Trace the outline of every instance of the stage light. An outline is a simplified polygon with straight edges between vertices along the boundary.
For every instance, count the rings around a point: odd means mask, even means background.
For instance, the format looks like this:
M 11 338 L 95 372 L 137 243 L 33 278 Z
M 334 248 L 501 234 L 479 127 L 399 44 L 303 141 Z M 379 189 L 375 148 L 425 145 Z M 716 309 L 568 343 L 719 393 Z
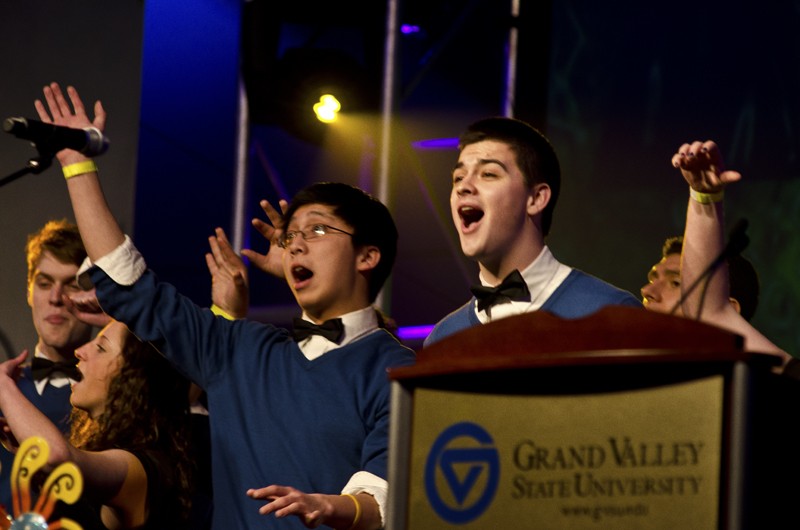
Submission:
M 335 121 L 338 113 L 341 109 L 341 105 L 337 98 L 330 94 L 324 94 L 313 107 L 314 112 L 318 120 L 324 123 L 331 123 Z
M 380 77 L 363 66 L 356 57 L 343 50 L 324 48 L 295 47 L 284 50 L 279 59 L 261 76 L 251 74 L 249 78 L 248 98 L 252 100 L 250 119 L 254 123 L 278 125 L 299 138 L 318 144 L 324 139 L 331 121 L 339 121 L 345 112 L 351 115 L 378 112 L 380 107 Z M 330 106 L 324 95 L 334 95 L 341 105 L 340 110 Z

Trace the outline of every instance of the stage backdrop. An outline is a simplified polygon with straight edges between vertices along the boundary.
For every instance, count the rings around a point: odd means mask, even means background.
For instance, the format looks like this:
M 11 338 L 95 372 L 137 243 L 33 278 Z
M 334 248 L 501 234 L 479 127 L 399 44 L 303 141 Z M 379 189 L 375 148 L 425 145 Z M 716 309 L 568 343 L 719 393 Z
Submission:
M 548 242 L 558 259 L 637 293 L 665 238 L 682 232 L 687 188 L 668 160 L 684 141 L 714 139 L 720 144 L 729 167 L 743 172 L 744 182 L 730 188 L 725 200 L 730 222 L 748 218 L 750 245 L 744 252 L 761 274 L 762 297 L 753 323 L 783 348 L 799 353 L 800 245 L 794 231 L 800 224 L 800 166 L 798 136 L 800 121 L 800 7 L 788 0 L 757 7 L 714 0 L 688 10 L 664 3 L 644 6 L 629 0 L 608 5 L 582 0 L 523 3 L 514 113 L 548 133 L 563 163 L 563 189 Z M 0 94 L 2 117 L 32 114 L 31 102 L 50 79 L 77 85 L 87 101 L 102 97 L 111 114 L 108 132 L 113 147 L 102 159 L 103 180 L 113 209 L 161 277 L 175 283 L 200 304 L 209 304 L 208 278 L 202 255 L 213 226 L 248 226 L 261 197 L 276 200 L 316 180 L 345 180 L 376 192 L 381 124 L 376 114 L 355 119 L 317 144 L 279 127 L 255 119 L 246 148 L 249 171 L 244 220 L 232 215 L 237 97 L 237 62 L 274 60 L 290 44 L 343 46 L 356 55 L 384 47 L 380 36 L 353 44 L 355 16 L 313 16 L 313 1 L 273 36 L 285 44 L 262 50 L 242 31 L 248 49 L 236 49 L 238 29 L 228 23 L 241 9 L 244 22 L 253 23 L 245 2 L 175 2 L 146 5 L 141 1 L 68 2 L 12 0 L 3 4 L 0 26 L 5 36 Z M 400 38 L 388 201 L 401 233 L 397 264 L 387 292 L 388 310 L 400 326 L 431 324 L 466 301 L 469 285 L 477 279 L 476 265 L 462 258 L 447 206 L 454 149 L 422 149 L 418 141 L 455 137 L 471 120 L 503 112 L 510 5 L 495 1 L 401 0 L 401 21 L 419 25 L 421 31 Z M 25 301 L 25 237 L 52 217 L 71 216 L 64 187 L 57 169 L 0 187 L 0 264 L 0 328 L 6 353 L 33 346 L 34 335 Z M 288 289 L 253 270 L 253 314 L 283 319 L 297 313 Z M 5 176 L 19 169 L 34 153 L 26 143 L 4 134 L 0 141 L 0 169 Z M 261 236 L 245 231 L 245 243 L 263 251 Z M 385 26 L 384 12 L 369 21 L 372 28 Z M 341 2 L 338 8 L 356 12 L 358 2 Z M 255 91 L 248 95 L 256 108 L 258 95 L 269 91 Z M 270 36 L 247 25 L 268 43 Z M 266 68 L 268 82 L 280 81 Z

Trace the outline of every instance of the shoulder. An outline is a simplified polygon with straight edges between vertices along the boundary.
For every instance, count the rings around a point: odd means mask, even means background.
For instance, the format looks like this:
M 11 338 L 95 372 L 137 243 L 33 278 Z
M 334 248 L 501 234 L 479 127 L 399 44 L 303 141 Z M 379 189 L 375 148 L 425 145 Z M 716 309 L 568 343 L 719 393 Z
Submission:
M 428 346 L 450 335 L 473 326 L 479 323 L 472 310 L 474 299 L 473 297 L 469 301 L 443 318 L 436 324 L 428 337 L 424 340 L 424 346 Z
M 362 338 L 361 340 L 351 343 L 352 351 L 358 353 L 358 358 L 362 359 L 366 362 L 372 362 L 383 365 L 394 366 L 412 363 L 415 359 L 416 354 L 413 350 L 403 344 L 387 330 L 379 329 Z
M 643 307 L 640 301 L 629 292 L 596 277 L 574 268 L 570 274 L 541 308 L 564 318 L 574 318 L 586 316 L 606 306 L 613 305 L 620 305 L 636 307 Z
M 118 449 L 104 451 L 108 457 L 125 464 L 126 470 L 122 484 L 117 492 L 106 504 L 121 512 L 128 521 L 135 521 L 138 526 L 146 521 L 146 512 L 148 489 L 148 473 L 143 461 L 134 453 L 126 450 Z

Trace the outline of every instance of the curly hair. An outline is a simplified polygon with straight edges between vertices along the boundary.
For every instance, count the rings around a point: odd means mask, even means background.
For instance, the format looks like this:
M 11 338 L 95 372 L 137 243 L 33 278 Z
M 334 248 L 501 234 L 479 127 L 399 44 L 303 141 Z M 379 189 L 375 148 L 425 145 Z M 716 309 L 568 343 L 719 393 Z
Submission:
M 177 373 L 152 345 L 142 342 L 132 332 L 126 331 L 122 347 L 122 361 L 119 372 L 110 380 L 106 406 L 102 414 L 96 418 L 91 418 L 87 412 L 74 407 L 71 414 L 70 442 L 81 450 L 96 451 L 117 448 L 132 451 L 157 451 L 165 454 L 170 466 L 174 466 L 176 482 L 166 486 L 179 492 L 179 500 L 183 517 L 189 514 L 192 466 L 189 454 L 190 446 L 189 406 L 188 399 L 189 381 Z

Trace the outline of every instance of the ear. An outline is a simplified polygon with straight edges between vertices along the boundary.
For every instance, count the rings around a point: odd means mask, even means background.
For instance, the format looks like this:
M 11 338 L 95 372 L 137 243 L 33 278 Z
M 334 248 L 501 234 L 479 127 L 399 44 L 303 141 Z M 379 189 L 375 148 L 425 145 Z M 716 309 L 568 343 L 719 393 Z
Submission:
M 736 298 L 730 297 L 729 300 L 730 304 L 733 306 L 737 313 L 741 314 L 741 308 L 740 304 Z
M 528 194 L 527 213 L 530 216 L 534 216 L 542 212 L 549 202 L 551 195 L 551 189 L 549 185 L 545 183 L 537 183 L 532 186 Z
M 33 282 L 29 282 L 27 287 L 27 291 L 26 296 L 28 306 L 32 308 L 33 304 L 32 300 L 33 296 Z
M 376 267 L 380 260 L 381 255 L 378 246 L 366 245 L 359 249 L 356 258 L 356 267 L 359 272 L 365 272 L 373 269 Z

